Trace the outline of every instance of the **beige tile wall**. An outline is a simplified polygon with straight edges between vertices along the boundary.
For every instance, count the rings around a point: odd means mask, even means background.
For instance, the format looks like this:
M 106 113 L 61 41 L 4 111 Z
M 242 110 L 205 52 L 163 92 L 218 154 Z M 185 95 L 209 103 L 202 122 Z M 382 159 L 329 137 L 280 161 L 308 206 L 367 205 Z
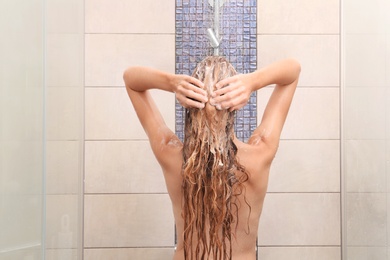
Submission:
M 173 73 L 175 61 L 175 1 L 133 0 L 86 0 L 85 99 L 85 208 L 84 226 L 85 259 L 127 259 L 128 255 L 141 255 L 149 259 L 171 259 L 174 242 L 173 218 L 161 171 L 149 148 L 146 137 L 133 111 L 122 82 L 122 72 L 127 66 L 134 65 L 150 66 Z M 258 67 L 278 59 L 291 56 L 300 60 L 302 67 L 301 81 L 284 130 L 280 147 L 272 169 L 269 190 L 259 230 L 259 255 L 261 259 L 330 259 L 335 260 L 340 259 L 340 192 L 339 145 L 340 141 L 339 124 L 339 59 L 339 0 L 295 0 L 287 2 L 280 0 L 258 0 Z M 174 96 L 156 91 L 154 95 L 169 126 L 174 130 Z M 261 114 L 271 89 L 260 90 L 258 101 L 259 114 Z
M 316 0 L 312 1 L 302 0 L 285 1 L 279 0 L 258 0 L 258 61 L 260 67 L 281 58 L 293 57 L 301 61 L 302 71 L 298 88 L 283 132 L 280 147 L 271 170 L 269 188 L 259 229 L 259 257 L 263 260 L 288 259 L 341 259 L 340 214 L 340 122 L 340 97 L 339 93 L 340 85 L 340 38 L 339 23 L 340 0 Z M 258 97 L 258 115 L 260 119 L 271 89 L 260 90 Z
M 123 71 L 129 66 L 134 65 L 148 66 L 174 73 L 175 69 L 175 1 L 136 0 L 86 0 L 85 82 L 86 86 L 85 97 L 85 174 L 84 259 L 129 259 L 129 255 L 135 259 L 172 259 L 174 243 L 174 219 L 161 170 L 151 151 L 147 138 L 138 120 L 127 95 L 122 78 Z M 174 130 L 175 124 L 175 108 L 174 95 L 154 90 L 153 95 L 168 125 Z

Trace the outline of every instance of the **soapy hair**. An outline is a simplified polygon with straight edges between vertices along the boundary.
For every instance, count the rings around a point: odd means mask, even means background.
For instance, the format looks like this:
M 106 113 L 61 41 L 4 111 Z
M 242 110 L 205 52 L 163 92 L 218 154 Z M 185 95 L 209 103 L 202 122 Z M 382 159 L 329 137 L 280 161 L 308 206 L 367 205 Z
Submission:
M 245 188 L 243 183 L 248 180 L 248 174 L 244 167 L 240 164 L 237 158 L 237 148 L 233 141 L 234 137 L 234 113 L 227 110 L 217 110 L 212 107 L 202 109 L 192 108 L 186 110 L 185 125 L 185 134 L 183 152 L 183 173 L 182 192 L 183 198 L 182 215 L 184 222 L 184 253 L 185 259 L 205 259 L 224 260 L 232 258 L 232 240 L 234 236 L 234 230 L 238 223 L 238 210 L 241 205 L 237 197 L 243 193 L 246 206 L 250 207 L 245 198 Z M 216 83 L 225 78 L 233 76 L 237 73 L 234 68 L 225 58 L 218 56 L 208 57 L 198 64 L 192 76 L 204 82 L 208 94 L 214 89 Z

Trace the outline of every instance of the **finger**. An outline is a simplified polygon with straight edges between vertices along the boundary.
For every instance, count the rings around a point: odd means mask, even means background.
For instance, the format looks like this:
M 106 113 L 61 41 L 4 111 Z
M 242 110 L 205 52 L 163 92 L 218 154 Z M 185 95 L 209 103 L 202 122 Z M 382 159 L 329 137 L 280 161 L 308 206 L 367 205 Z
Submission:
M 201 109 L 205 107 L 205 104 L 200 102 L 195 101 L 190 99 L 187 99 L 186 102 L 186 108 L 197 108 Z
M 192 93 L 190 92 L 188 96 L 187 94 L 187 98 L 193 99 L 198 101 L 201 102 L 208 102 L 208 97 L 201 94 L 200 94 L 193 92 Z
M 188 83 L 189 82 L 194 85 L 199 89 L 203 89 L 202 90 L 204 89 L 204 83 L 201 81 L 193 77 L 189 77 L 188 79 Z
M 200 102 L 206 102 L 208 101 L 208 97 L 202 93 L 198 93 L 192 90 L 183 90 L 183 92 L 182 94 L 186 97 L 190 99 L 192 99 L 196 100 Z
M 220 103 L 221 107 L 225 109 L 232 109 L 237 110 L 245 106 L 248 101 L 243 95 L 239 95 L 241 96 L 236 96 L 236 97 Z
M 222 80 L 217 83 L 216 86 L 217 89 L 221 89 L 232 83 L 237 79 L 233 76 L 234 77 L 230 77 Z
M 178 95 L 182 95 L 182 96 L 191 98 L 195 99 L 199 101 L 207 102 L 208 100 L 207 93 L 204 91 L 194 86 L 189 83 L 186 83 L 185 86 L 182 85 L 178 87 L 176 94 Z
M 236 97 L 236 96 L 240 96 L 240 92 L 242 92 L 234 86 L 230 86 L 224 89 L 227 89 L 225 90 L 220 92 L 216 92 L 213 98 L 213 101 L 216 103 L 222 103 L 232 99 Z
M 180 104 L 181 105 L 186 108 L 204 108 L 205 104 L 201 102 L 196 101 L 183 96 L 177 96 L 177 99 Z
M 233 92 L 236 87 L 236 85 L 235 84 L 231 84 L 223 88 L 217 90 L 212 93 L 212 97 L 217 98 L 219 98 L 225 95 L 230 92 Z
M 198 87 L 197 86 L 192 84 L 193 83 L 186 82 L 184 87 L 185 89 L 190 90 L 196 93 L 198 93 L 204 96 L 207 96 L 207 92 L 203 89 Z
M 224 102 L 218 103 L 222 110 L 223 109 L 228 109 L 235 106 L 235 105 L 234 101 L 230 100 L 226 102 Z
M 229 112 L 237 111 L 241 109 L 243 107 L 241 106 L 234 106 L 236 107 L 229 108 Z
M 235 106 L 232 107 L 234 111 L 235 110 L 239 110 L 245 106 L 246 106 L 249 101 L 249 100 L 245 98 L 240 101 L 242 102 L 238 102 Z
M 207 97 L 207 91 L 203 89 L 197 87 L 193 87 L 195 86 L 190 84 L 191 85 L 190 87 L 193 92 L 197 93 L 206 97 Z

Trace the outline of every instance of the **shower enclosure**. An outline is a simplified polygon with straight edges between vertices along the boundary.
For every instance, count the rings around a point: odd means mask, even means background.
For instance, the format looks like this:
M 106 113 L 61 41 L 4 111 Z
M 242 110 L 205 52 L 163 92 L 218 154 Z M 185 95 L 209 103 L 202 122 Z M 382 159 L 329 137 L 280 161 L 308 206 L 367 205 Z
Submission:
M 4 0 L 0 9 L 0 31 L 2 37 L 0 41 L 0 260 L 73 259 L 82 259 L 83 245 L 84 95 L 84 0 Z M 390 34 L 390 0 L 340 0 L 341 12 L 341 111 L 341 145 L 342 249 L 342 260 L 390 259 L 389 241 L 390 223 Z M 260 0 L 257 8 L 261 8 Z
M 1 34 L 0 49 L 0 260 L 67 259 L 81 259 L 82 246 L 82 214 L 83 96 L 84 2 L 79 0 L 4 0 L 0 9 L 0 30 Z
M 342 96 L 342 176 L 343 218 L 342 227 L 343 239 L 342 243 L 343 251 L 343 259 L 353 260 L 374 259 L 382 260 L 390 258 L 389 244 L 390 218 L 390 202 L 389 198 L 390 186 L 390 15 L 390 1 L 386 0 L 344 0 L 342 4 Z

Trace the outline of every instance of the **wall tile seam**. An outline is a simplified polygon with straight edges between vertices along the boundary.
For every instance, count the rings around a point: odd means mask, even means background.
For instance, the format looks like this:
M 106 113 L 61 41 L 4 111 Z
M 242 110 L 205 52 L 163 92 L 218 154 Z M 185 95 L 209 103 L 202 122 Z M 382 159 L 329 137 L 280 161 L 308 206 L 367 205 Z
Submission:
M 103 193 L 99 193 L 95 192 L 91 193 L 84 192 L 84 196 L 88 195 L 89 196 L 94 196 L 98 197 L 99 196 L 103 196 L 107 195 L 108 196 L 120 196 L 137 195 L 146 195 L 150 196 L 151 195 L 169 195 L 168 192 L 164 193 L 163 192 L 157 193 L 150 192 L 150 193 L 116 193 L 106 193 L 108 192 Z
M 315 86 L 303 85 L 299 85 L 298 84 L 297 89 L 336 89 L 336 90 L 340 89 L 340 85 L 336 85 L 330 86 L 332 85 L 322 86 Z M 265 87 L 266 88 L 273 88 L 275 84 L 272 84 Z M 260 92 L 262 91 L 260 90 L 259 90 Z M 260 65 L 259 67 L 261 68 Z
M 85 89 L 124 89 L 126 88 L 125 85 L 119 86 L 111 85 L 113 86 L 104 86 L 88 85 L 84 85 Z M 127 68 L 123 68 L 124 71 Z
M 384 245 L 346 245 L 346 247 L 353 248 L 380 248 L 384 249 L 385 248 L 389 248 L 390 246 Z
M 260 36 L 339 36 L 342 34 L 338 33 L 258 33 L 255 35 Z
M 324 249 L 326 248 L 333 249 L 341 248 L 341 244 L 333 245 L 320 244 L 316 245 L 311 245 L 301 244 L 303 245 L 298 244 L 296 245 L 257 245 L 258 249 L 259 250 L 267 248 L 287 248 L 291 249 L 293 248 L 297 249 L 299 248 L 303 249 L 306 248 L 310 248 L 315 249 L 313 248 Z M 257 253 L 261 253 L 260 251 Z M 336 259 L 331 259 L 334 260 Z
M 384 141 L 387 139 L 385 138 L 376 138 L 378 139 L 372 138 L 348 138 L 344 137 L 343 139 L 342 137 L 343 141 Z
M 50 142 L 78 142 L 83 140 L 80 139 L 59 139 L 61 138 L 56 139 L 52 138 L 53 139 L 48 139 L 45 141 Z
M 68 247 L 46 247 L 45 250 L 48 251 L 60 251 L 75 250 L 75 251 L 79 249 L 79 248 L 72 247 L 66 248 Z M 48 259 L 50 258 L 45 258 Z
M 297 89 L 334 89 L 339 90 L 341 89 L 341 85 L 340 84 L 338 85 L 320 85 L 316 86 L 312 85 L 299 85 L 298 84 Z M 270 88 L 274 86 L 275 85 L 270 85 L 266 87 L 269 88 Z M 305 67 L 302 67 L 302 70 L 304 71 Z M 294 58 L 293 55 L 292 57 L 288 57 L 290 58 Z M 303 71 L 302 73 L 301 71 L 301 75 L 304 73 Z M 296 59 L 299 61 L 299 58 Z M 264 67 L 266 64 L 263 65 L 263 66 Z M 287 56 L 286 58 L 288 58 Z
M 93 35 L 167 35 L 174 36 L 177 34 L 175 33 L 170 33 L 172 32 L 166 33 L 115 33 L 106 32 L 102 33 L 85 33 L 86 36 Z
M 265 194 L 306 194 L 304 195 L 313 194 L 311 195 L 318 194 L 334 194 L 336 195 L 342 193 L 339 191 L 321 191 L 315 192 L 311 191 L 305 192 L 307 191 L 291 192 L 281 192 L 269 191 Z M 272 174 L 271 172 L 270 174 Z
M 376 192 L 370 191 L 347 191 L 344 193 L 349 194 L 357 195 L 368 194 L 376 194 L 389 195 L 390 193 L 387 191 L 379 191 L 381 192 L 377 191 L 379 192 L 374 191 Z
M 341 246 L 339 245 L 302 245 L 304 246 L 298 245 L 259 245 L 256 247 L 263 248 L 278 248 L 282 247 L 291 248 L 300 248 L 302 247 L 307 248 L 315 248 L 319 247 L 321 248 L 325 247 L 334 248 L 338 248 Z
M 74 90 L 78 90 L 85 85 L 81 84 L 79 84 L 83 86 L 77 86 L 69 84 L 65 85 L 47 85 L 47 89 L 54 90 L 52 91 L 60 89 L 61 90 L 65 89 Z
M 302 244 L 284 245 L 273 245 L 271 244 L 267 245 L 257 244 L 258 249 L 263 248 L 302 248 L 300 247 L 307 248 L 325 248 L 323 247 L 336 248 L 341 247 L 341 243 L 339 244 L 311 244 L 313 245 L 306 244 Z
M 141 247 L 137 246 L 134 247 L 131 246 L 127 247 L 84 247 L 84 250 L 88 249 L 89 250 L 112 249 L 174 249 L 174 246 L 145 246 Z
M 62 196 L 60 197 L 67 196 L 75 196 L 80 194 L 78 193 L 62 193 L 52 192 L 54 193 L 47 192 L 46 194 L 47 196 L 51 196 L 55 197 L 53 196 L 59 196 L 57 197 Z
M 323 142 L 330 141 L 340 141 L 340 139 L 294 139 L 288 138 L 290 139 L 282 138 L 281 137 L 280 141 L 288 141 L 286 142 L 291 141 L 325 141 Z
M 323 138 L 313 139 L 314 138 L 306 139 L 302 138 L 296 139 L 291 138 L 287 139 L 280 139 L 280 141 L 339 141 L 342 139 L 338 138 L 334 139 L 327 138 Z
M 146 139 L 133 139 L 129 138 L 131 139 L 85 139 L 85 142 L 127 142 L 131 141 L 132 143 L 132 141 L 137 142 L 149 142 L 149 139 L 145 138 Z
M 85 142 L 92 142 L 90 143 L 95 142 L 146 142 L 144 141 L 149 142 L 149 139 L 145 138 L 146 139 L 133 139 L 129 138 L 131 139 L 89 139 L 87 140 L 86 138 Z

